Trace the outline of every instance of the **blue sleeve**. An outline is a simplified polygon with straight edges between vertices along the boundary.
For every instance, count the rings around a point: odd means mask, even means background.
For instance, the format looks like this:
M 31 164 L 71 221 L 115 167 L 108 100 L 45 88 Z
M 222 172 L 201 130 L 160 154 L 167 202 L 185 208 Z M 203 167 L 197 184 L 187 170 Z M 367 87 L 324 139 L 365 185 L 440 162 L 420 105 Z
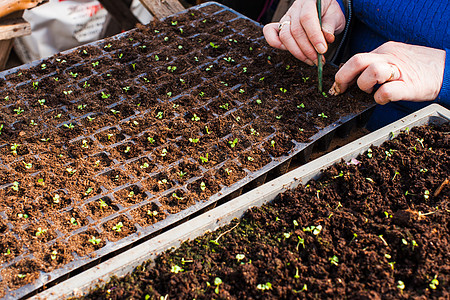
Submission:
M 440 92 L 437 98 L 438 103 L 442 104 L 448 108 L 450 108 L 450 49 L 445 49 L 446 53 L 445 66 L 443 80 L 442 87 Z

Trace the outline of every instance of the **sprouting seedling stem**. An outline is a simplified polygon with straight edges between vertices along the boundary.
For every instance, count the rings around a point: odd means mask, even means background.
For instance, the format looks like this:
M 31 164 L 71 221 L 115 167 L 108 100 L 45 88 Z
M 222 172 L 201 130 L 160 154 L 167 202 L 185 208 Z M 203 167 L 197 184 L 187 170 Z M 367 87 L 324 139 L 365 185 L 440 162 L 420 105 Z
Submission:
M 323 55 L 318 52 L 317 51 L 318 57 L 318 90 L 321 94 L 323 91 L 322 84 L 322 80 L 323 74 L 322 76 L 323 71 L 322 56 Z M 322 27 L 321 10 L 321 0 L 317 0 L 317 4 L 318 16 L 320 27 Z

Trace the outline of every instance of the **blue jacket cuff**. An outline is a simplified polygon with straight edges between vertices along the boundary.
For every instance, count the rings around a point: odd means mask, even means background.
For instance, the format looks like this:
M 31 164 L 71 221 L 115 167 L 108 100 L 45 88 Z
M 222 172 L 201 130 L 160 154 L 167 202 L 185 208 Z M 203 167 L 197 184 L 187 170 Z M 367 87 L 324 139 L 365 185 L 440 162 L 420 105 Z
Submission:
M 450 49 L 445 49 L 446 53 L 444 72 L 442 86 L 439 94 L 436 99 L 438 102 L 446 106 L 446 107 L 450 107 Z

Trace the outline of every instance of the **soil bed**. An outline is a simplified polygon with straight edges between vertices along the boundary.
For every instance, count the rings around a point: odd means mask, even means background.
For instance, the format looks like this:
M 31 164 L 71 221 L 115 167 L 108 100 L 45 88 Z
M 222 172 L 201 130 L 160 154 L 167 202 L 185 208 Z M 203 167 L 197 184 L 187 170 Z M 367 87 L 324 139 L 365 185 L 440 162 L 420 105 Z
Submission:
M 238 22 L 230 17 L 231 12 L 214 15 L 222 7 L 210 5 L 203 8 L 191 10 L 103 41 L 54 56 L 40 62 L 4 73 L 5 82 L 0 88 L 0 150 L 1 156 L 0 219 L 5 225 L 1 242 L 4 246 L 1 269 L 0 296 L 33 282 L 42 272 L 51 272 L 81 256 L 84 262 L 107 253 L 101 251 L 121 244 L 126 237 L 147 235 L 157 222 L 173 216 L 190 205 L 199 203 L 284 156 L 298 144 L 307 141 L 318 131 L 345 116 L 363 111 L 372 104 L 372 97 L 355 90 L 337 97 L 317 93 L 316 70 L 297 61 L 288 54 L 270 48 L 261 36 L 261 27 L 237 15 Z M 324 71 L 324 87 L 332 86 L 335 69 L 327 66 Z
M 424 126 L 415 128 L 378 147 L 374 147 L 351 162 L 342 162 L 325 170 L 322 178 L 285 193 L 268 205 L 250 209 L 243 218 L 214 232 L 184 243 L 177 249 L 165 252 L 153 262 L 148 262 L 140 266 L 132 273 L 120 279 L 113 277 L 109 283 L 87 295 L 82 299 L 158 299 L 166 297 L 170 299 L 315 299 L 338 298 L 363 299 L 447 299 L 450 295 L 450 256 L 449 252 L 450 188 L 448 173 L 450 166 L 449 123 L 438 127 Z

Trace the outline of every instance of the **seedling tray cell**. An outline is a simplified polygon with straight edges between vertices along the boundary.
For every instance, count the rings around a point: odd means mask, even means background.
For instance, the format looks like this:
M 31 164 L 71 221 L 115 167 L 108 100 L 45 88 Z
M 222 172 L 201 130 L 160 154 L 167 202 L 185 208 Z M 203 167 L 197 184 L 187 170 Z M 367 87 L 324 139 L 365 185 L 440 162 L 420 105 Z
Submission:
M 177 226 L 206 211 L 262 184 L 269 178 L 279 176 L 287 171 L 292 160 L 306 161 L 314 149 L 327 148 L 333 134 L 344 135 L 370 116 L 373 100 L 355 89 L 339 97 L 318 94 L 315 68 L 305 66 L 286 53 L 271 48 L 265 43 L 260 25 L 218 3 L 206 3 L 160 21 L 26 65 L 0 73 L 0 100 L 0 154 L 2 174 L 0 181 L 0 219 L 5 237 L 3 258 L 0 267 L 0 296 L 6 298 L 24 298 L 59 282 Z M 324 86 L 332 86 L 334 67 L 325 68 Z

